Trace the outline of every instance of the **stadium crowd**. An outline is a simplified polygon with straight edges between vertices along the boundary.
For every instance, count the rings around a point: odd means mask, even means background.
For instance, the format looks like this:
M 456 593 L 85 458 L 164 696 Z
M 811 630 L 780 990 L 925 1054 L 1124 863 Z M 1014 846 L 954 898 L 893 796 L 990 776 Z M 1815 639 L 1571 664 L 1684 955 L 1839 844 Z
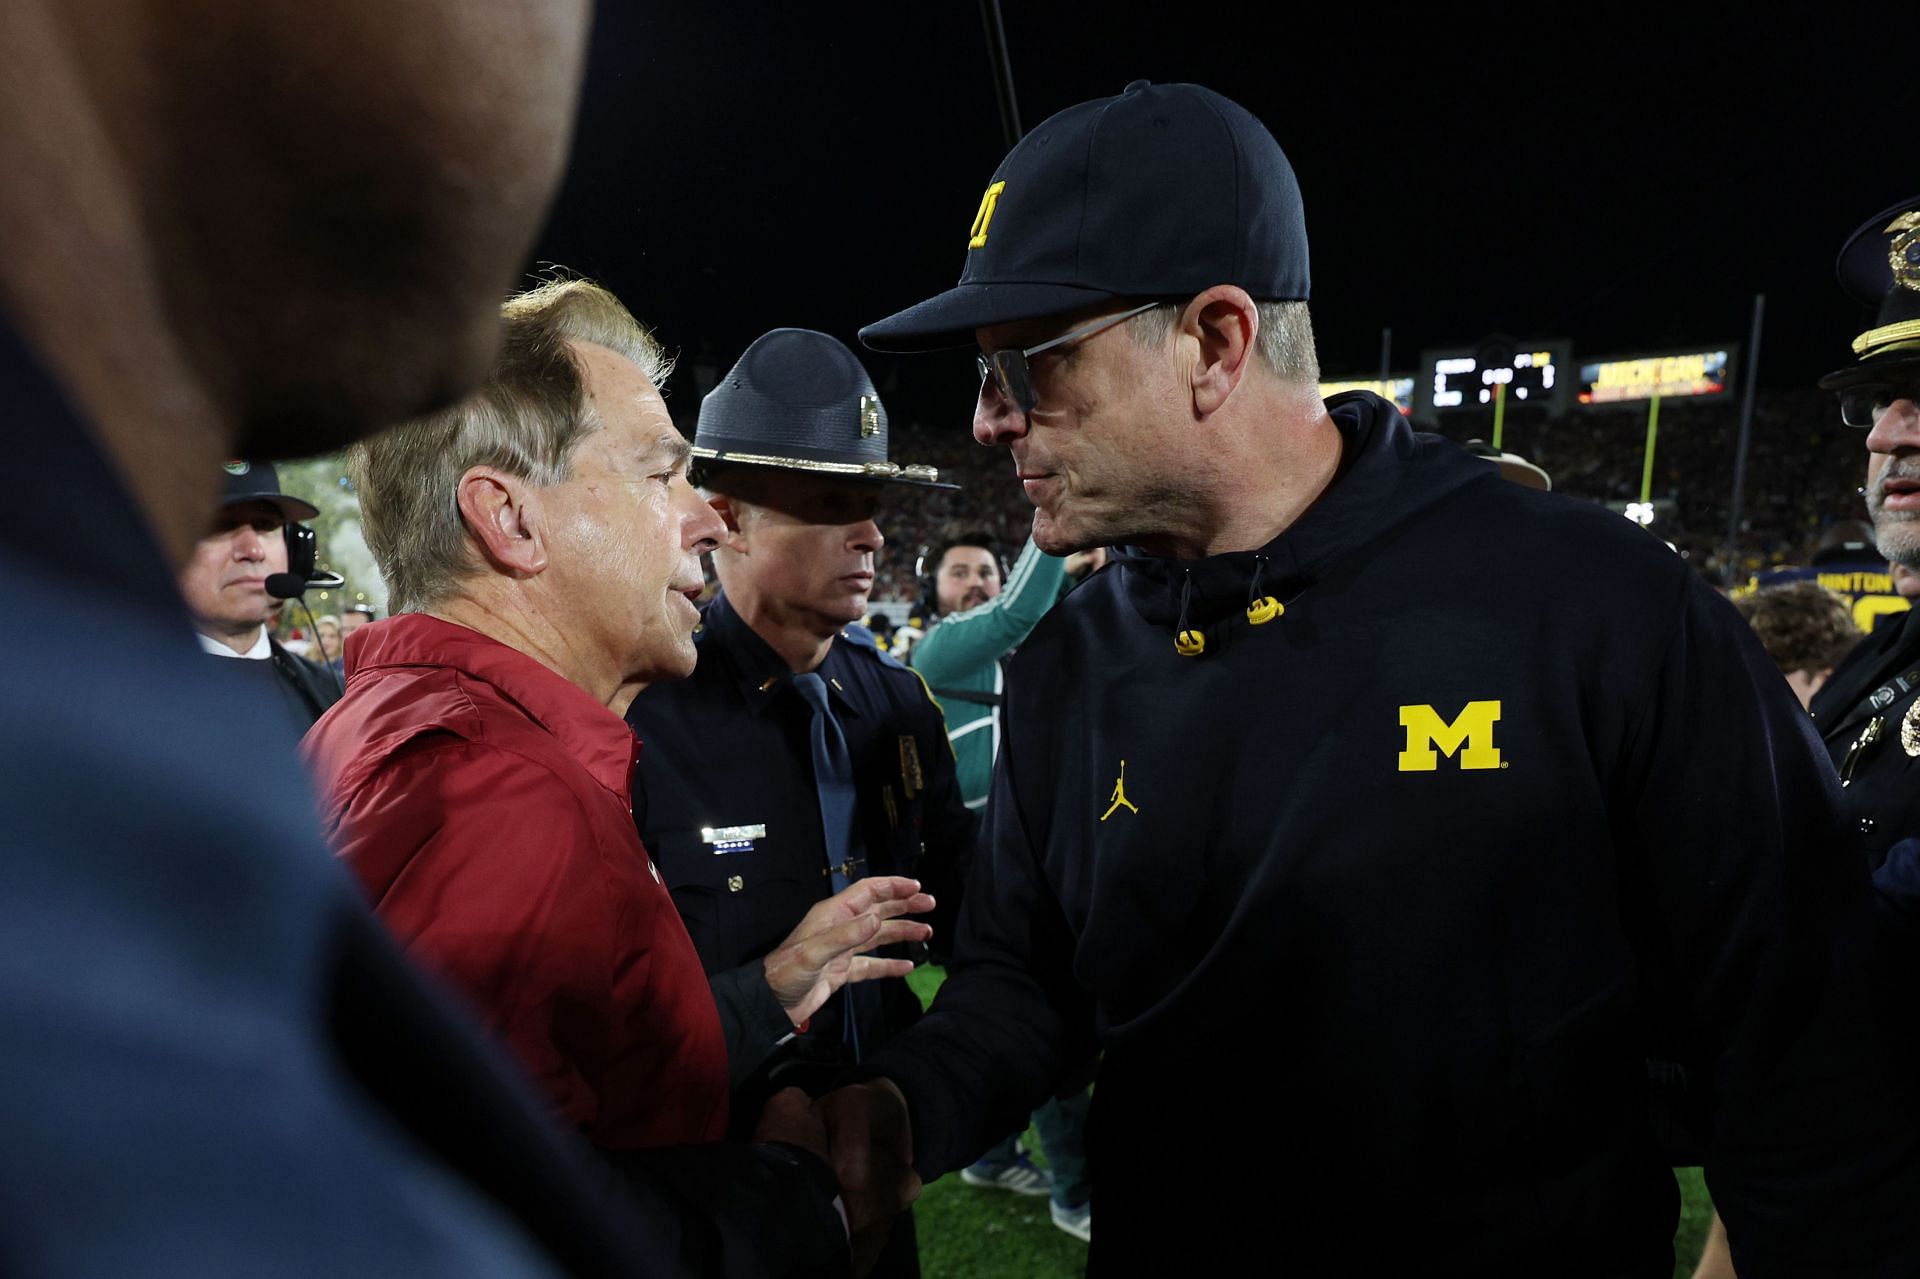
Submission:
M 1855 438 L 1842 428 L 1832 395 L 1809 389 L 1759 391 L 1755 397 L 1741 525 L 1732 544 L 1727 537 L 1739 419 L 1739 398 L 1732 394 L 1703 403 L 1669 400 L 1662 403 L 1656 450 L 1653 495 L 1666 515 L 1653 527 L 1716 587 L 1740 586 L 1761 569 L 1804 561 L 1824 530 L 1837 521 L 1864 518 Z M 918 550 L 964 528 L 993 533 L 1009 556 L 1025 541 L 1031 508 L 1002 458 L 979 449 L 957 432 L 910 422 L 894 429 L 908 452 L 932 461 L 961 486 L 960 492 L 891 503 L 888 538 L 874 595 L 875 601 L 915 601 L 921 592 L 913 569 Z M 1647 407 L 1642 404 L 1578 409 L 1556 418 L 1518 409 L 1505 416 L 1503 446 L 1543 467 L 1560 493 L 1616 507 L 1639 500 Z M 1423 427 L 1459 443 L 1491 437 L 1491 414 L 1467 412 L 1442 415 Z
M 1344 1270 L 1438 1275 L 1654 1279 L 1672 1268 L 1677 1166 L 1703 1166 L 1723 1218 L 1717 1276 L 1920 1275 L 1920 1029 L 1906 984 L 1920 934 L 1920 636 L 1908 615 L 1857 640 L 1820 586 L 1755 597 L 1755 634 L 1712 588 L 1779 560 L 1832 521 L 1868 515 L 1883 555 L 1920 568 L 1920 200 L 1870 218 L 1841 249 L 1842 283 L 1878 317 L 1818 396 L 1771 396 L 1755 420 L 1749 518 L 1722 547 L 1732 405 L 1671 407 L 1653 494 L 1674 512 L 1658 541 L 1600 506 L 1638 496 L 1633 412 L 1512 419 L 1504 442 L 1554 475 L 1558 494 L 1425 434 L 1372 394 L 1319 395 L 1302 194 L 1265 124 L 1211 89 L 1146 83 L 1062 111 L 1014 144 L 983 191 L 961 281 L 860 331 L 871 351 L 980 348 L 972 431 L 894 422 L 855 348 L 807 328 L 766 331 L 709 384 L 686 432 L 661 397 L 672 358 L 610 290 L 558 271 L 501 298 L 562 175 L 586 33 L 586 6 L 202 6 L 193 39 L 128 40 L 50 0 L 20 0 L 0 23 L 1 404 L 27 484 L 1 509 L 0 822 L 0 1271 L 27 1276 L 918 1276 L 918 1194 L 948 1172 L 983 1192 L 1040 1195 L 1098 1275 Z M 273 462 L 342 451 L 388 607 L 318 618 L 308 656 L 278 642 L 287 602 L 329 583 L 308 500 Z M 859 625 L 876 599 L 930 597 L 911 669 Z M 948 973 L 929 1009 L 905 983 L 930 958 Z M 1014 1140 L 1033 1121 L 1055 1166 L 1043 1177 Z M 1834 623 L 1766 622 L 1783 598 Z
M 1653 530 L 1676 547 L 1713 585 L 1738 586 L 1764 567 L 1803 560 L 1828 524 L 1864 517 L 1854 437 L 1842 427 L 1833 396 L 1811 389 L 1761 389 L 1754 399 L 1740 529 L 1730 544 L 1727 533 L 1741 413 L 1737 392 L 1699 402 L 1669 399 L 1660 404 L 1652 497 L 1664 514 Z M 1553 419 L 1525 411 L 1508 412 L 1504 446 L 1540 464 L 1552 477 L 1556 492 L 1617 506 L 1639 500 L 1648 404 L 1578 408 Z M 1435 429 L 1456 440 L 1490 433 L 1488 414 L 1442 416 Z

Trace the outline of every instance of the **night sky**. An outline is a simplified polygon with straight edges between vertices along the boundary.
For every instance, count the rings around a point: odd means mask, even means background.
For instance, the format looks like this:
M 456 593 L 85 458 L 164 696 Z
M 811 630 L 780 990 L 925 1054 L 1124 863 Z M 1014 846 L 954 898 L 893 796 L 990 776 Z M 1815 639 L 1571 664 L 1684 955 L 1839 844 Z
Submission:
M 1305 196 L 1313 262 L 1313 310 L 1325 376 L 1375 374 L 1383 326 L 1392 328 L 1395 371 L 1414 371 L 1422 348 L 1469 345 L 1490 334 L 1570 338 L 1577 356 L 1746 341 L 1753 293 L 1768 295 L 1759 375 L 1762 386 L 1800 386 L 1851 358 L 1846 344 L 1871 318 L 1839 293 L 1831 267 L 1841 239 L 1872 212 L 1920 191 L 1920 91 L 1896 10 L 1865 8 L 1842 29 L 1828 7 L 1761 20 L 1731 9 L 1698 22 L 1590 20 L 1532 32 L 1512 16 L 1490 34 L 1485 10 L 1449 6 L 1458 20 L 1414 25 L 1363 6 L 1315 6 L 1347 17 L 1264 4 L 1224 16 L 1213 6 L 1006 2 L 1007 40 L 1023 126 L 1137 79 L 1198 81 L 1240 102 L 1267 123 L 1296 167 Z M 976 0 L 732 7 L 605 0 L 600 11 L 572 169 L 537 256 L 602 279 L 688 360 L 728 365 L 756 334 L 783 324 L 823 329 L 853 343 L 855 328 L 953 284 L 980 193 L 1005 149 Z M 965 419 L 974 389 L 967 355 L 896 359 L 863 353 L 897 416 Z

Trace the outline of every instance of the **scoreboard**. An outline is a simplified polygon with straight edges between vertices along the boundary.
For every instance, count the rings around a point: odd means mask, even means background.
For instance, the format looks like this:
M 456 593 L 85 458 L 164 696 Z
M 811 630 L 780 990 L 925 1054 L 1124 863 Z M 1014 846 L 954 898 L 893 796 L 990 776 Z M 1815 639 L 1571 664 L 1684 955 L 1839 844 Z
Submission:
M 1720 396 L 1728 393 L 1735 347 L 1727 346 L 1714 349 L 1673 352 L 1581 363 L 1576 397 L 1580 404 L 1591 406 L 1650 399 L 1657 393 L 1661 398 Z
M 1344 379 L 1320 382 L 1319 389 L 1323 400 L 1344 391 L 1361 390 L 1371 392 L 1394 403 L 1403 415 L 1410 415 L 1413 409 L 1415 377 L 1410 375 L 1393 375 L 1386 379 Z
M 1415 408 L 1419 413 L 1492 409 L 1499 389 L 1504 387 L 1507 407 L 1539 407 L 1558 412 L 1566 407 L 1571 380 L 1570 343 L 1560 339 L 1516 343 L 1496 337 L 1470 349 L 1424 352 Z

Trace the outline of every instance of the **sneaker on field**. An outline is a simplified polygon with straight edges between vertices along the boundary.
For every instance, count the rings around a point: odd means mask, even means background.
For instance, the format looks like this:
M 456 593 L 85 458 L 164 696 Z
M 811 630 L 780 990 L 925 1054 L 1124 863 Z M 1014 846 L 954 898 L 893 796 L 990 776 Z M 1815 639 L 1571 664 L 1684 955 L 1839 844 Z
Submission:
M 1055 1201 L 1050 1201 L 1050 1211 L 1053 1225 L 1084 1242 L 1091 1242 L 1091 1201 L 1076 1208 L 1068 1208 Z
M 979 1161 L 963 1169 L 960 1174 L 963 1182 L 973 1186 L 1009 1190 L 1021 1195 L 1034 1196 L 1050 1194 L 1053 1182 L 1050 1172 L 1035 1166 L 1022 1151 L 1010 1162 Z

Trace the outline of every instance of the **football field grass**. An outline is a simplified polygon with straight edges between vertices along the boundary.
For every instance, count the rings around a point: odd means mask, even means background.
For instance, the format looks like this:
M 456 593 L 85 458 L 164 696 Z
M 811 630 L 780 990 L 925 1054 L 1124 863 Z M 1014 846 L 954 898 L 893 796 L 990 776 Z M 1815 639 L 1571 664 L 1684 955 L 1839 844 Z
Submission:
M 955 1174 L 928 1184 L 915 1208 L 923 1279 L 1075 1279 L 1084 1272 L 1087 1246 L 1051 1225 L 1046 1196 L 1029 1197 L 965 1185 Z M 1692 1272 L 1711 1220 L 1711 1207 L 1699 1169 L 1675 1170 L 1682 1194 L 1682 1213 L 1675 1240 L 1675 1279 L 1686 1279 Z M 945 974 L 930 965 L 915 972 L 908 980 L 924 1002 L 930 1001 Z M 1030 1129 L 1024 1142 L 1037 1163 L 1044 1163 L 1037 1137 Z M 1551 1258 L 1542 1258 L 1541 1273 L 1552 1273 Z

